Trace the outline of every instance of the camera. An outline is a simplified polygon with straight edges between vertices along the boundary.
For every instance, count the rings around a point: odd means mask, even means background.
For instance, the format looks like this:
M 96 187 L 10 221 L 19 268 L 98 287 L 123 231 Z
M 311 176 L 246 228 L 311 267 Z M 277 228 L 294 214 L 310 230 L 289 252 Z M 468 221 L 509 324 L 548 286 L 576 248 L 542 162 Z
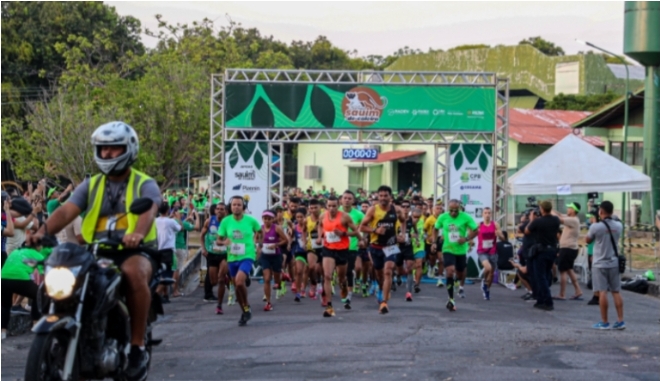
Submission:
M 539 208 L 539 206 L 536 197 L 532 196 L 531 196 L 527 198 L 527 202 L 526 207 L 530 209 L 535 209 Z

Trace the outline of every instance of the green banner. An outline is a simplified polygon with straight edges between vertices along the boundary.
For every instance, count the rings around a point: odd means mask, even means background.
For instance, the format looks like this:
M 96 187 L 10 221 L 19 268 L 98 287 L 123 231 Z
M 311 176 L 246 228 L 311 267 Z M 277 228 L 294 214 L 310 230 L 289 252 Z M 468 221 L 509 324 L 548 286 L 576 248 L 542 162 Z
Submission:
M 317 128 L 362 129 L 475 131 L 491 132 L 495 130 L 496 120 L 496 92 L 495 88 L 473 87 L 378 85 L 335 84 L 323 85 L 283 83 L 268 84 L 227 83 L 225 89 L 225 124 L 227 128 Z

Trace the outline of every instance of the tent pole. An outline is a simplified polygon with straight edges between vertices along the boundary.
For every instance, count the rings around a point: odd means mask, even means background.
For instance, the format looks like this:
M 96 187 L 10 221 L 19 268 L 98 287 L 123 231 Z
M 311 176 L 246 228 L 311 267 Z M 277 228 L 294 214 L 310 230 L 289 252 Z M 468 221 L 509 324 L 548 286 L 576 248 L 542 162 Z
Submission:
M 623 238 L 624 246 L 623 250 L 625 251 L 626 246 L 625 244 L 626 238 L 625 234 L 627 234 L 628 242 L 628 260 L 629 268 L 632 272 L 633 268 L 632 248 L 631 245 L 631 229 L 633 225 L 632 216 L 631 198 L 629 192 L 624 192 L 628 203 L 627 208 L 629 214 L 630 212 L 630 218 L 627 219 L 631 227 L 626 231 L 624 227 L 624 236 Z

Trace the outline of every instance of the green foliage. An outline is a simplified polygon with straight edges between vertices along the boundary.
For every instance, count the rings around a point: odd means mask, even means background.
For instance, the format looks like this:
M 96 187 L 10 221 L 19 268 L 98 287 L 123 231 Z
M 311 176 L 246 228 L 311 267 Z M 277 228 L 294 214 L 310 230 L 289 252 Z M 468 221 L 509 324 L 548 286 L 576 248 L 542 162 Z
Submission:
M 528 38 L 519 42 L 519 45 L 527 44 L 531 45 L 540 51 L 549 56 L 564 56 L 565 54 L 564 50 L 560 47 L 555 45 L 555 44 L 544 39 L 539 36 Z
M 484 44 L 467 44 L 465 45 L 461 45 L 448 49 L 448 51 L 457 51 L 468 50 L 479 49 L 490 48 L 490 45 Z
M 544 109 L 555 110 L 591 111 L 597 110 L 605 105 L 610 103 L 620 96 L 610 91 L 606 93 L 602 94 L 578 95 L 566 95 L 562 93 L 555 96 L 553 100 L 546 103 Z

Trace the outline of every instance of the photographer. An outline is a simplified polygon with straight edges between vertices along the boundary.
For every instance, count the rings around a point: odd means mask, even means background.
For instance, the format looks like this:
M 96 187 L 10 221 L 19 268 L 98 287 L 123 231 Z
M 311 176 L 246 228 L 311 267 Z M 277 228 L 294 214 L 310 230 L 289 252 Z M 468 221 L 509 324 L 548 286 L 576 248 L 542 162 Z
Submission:
M 534 305 L 535 308 L 551 312 L 554 308 L 552 297 L 550 291 L 550 287 L 552 280 L 552 267 L 556 257 L 557 239 L 557 232 L 560 226 L 560 220 L 555 216 L 551 215 L 552 209 L 552 205 L 550 201 L 544 201 L 540 203 L 541 213 L 541 217 L 535 219 L 525 228 L 525 234 L 533 236 L 535 243 L 530 250 L 529 258 L 532 260 L 527 265 L 532 267 L 532 281 L 534 285 L 533 289 L 537 301 Z
M 612 219 L 613 205 L 610 201 L 603 201 L 600 205 L 598 213 L 601 221 L 592 225 L 589 230 L 586 240 L 587 244 L 595 241 L 592 269 L 593 290 L 599 292 L 599 303 L 602 321 L 592 326 L 593 328 L 602 330 L 611 329 L 608 320 L 608 308 L 607 291 L 611 292 L 614 300 L 618 321 L 611 328 L 621 330 L 626 328 L 623 318 L 623 301 L 620 293 L 621 289 L 617 243 L 623 229 L 622 222 Z

